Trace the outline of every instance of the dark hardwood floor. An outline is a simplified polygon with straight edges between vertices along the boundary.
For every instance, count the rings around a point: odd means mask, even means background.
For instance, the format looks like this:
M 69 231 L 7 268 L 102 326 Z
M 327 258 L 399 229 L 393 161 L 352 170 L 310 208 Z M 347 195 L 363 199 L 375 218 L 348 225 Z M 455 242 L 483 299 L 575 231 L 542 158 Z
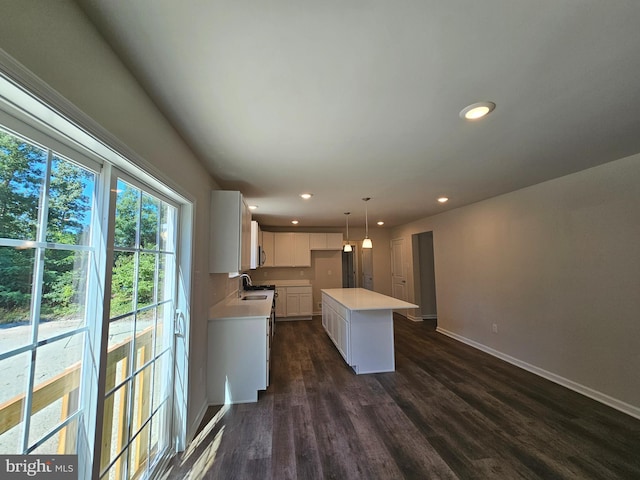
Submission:
M 320 320 L 278 323 L 273 345 L 271 385 L 257 403 L 210 408 L 201 431 L 187 452 L 174 458 L 164 478 L 253 479 L 492 479 L 640 479 L 640 420 L 635 419 L 440 334 L 428 322 L 414 323 L 396 314 L 395 319 L 396 372 L 357 376 L 348 368 L 321 327 Z

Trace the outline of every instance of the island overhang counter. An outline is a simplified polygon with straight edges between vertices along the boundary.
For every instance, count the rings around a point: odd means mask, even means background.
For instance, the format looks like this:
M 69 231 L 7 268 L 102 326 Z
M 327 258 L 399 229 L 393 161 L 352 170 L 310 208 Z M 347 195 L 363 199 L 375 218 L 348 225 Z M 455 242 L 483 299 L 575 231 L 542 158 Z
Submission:
M 356 374 L 390 372 L 395 370 L 393 320 L 393 310 L 419 308 L 417 305 L 362 288 L 343 288 L 339 289 L 322 289 L 322 323 L 325 330 L 346 362 Z

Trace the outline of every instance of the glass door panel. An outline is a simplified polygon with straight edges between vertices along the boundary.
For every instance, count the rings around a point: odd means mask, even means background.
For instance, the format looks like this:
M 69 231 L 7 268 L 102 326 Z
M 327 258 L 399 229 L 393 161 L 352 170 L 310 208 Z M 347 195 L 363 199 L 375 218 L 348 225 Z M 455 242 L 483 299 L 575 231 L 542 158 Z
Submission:
M 96 251 L 91 244 L 95 202 L 96 172 L 43 146 L 39 146 L 13 133 L 0 129 L 0 329 L 0 391 L 0 453 L 76 453 L 81 393 L 82 362 L 87 328 L 86 307 L 89 303 L 91 277 L 88 267 Z
M 110 453 L 102 453 L 101 474 L 103 478 L 135 478 L 142 475 L 155 465 L 170 446 L 170 423 L 163 416 L 170 410 L 158 407 L 170 404 L 172 388 L 172 338 L 176 288 L 175 266 L 176 262 L 175 239 L 177 228 L 177 208 L 153 193 L 122 179 L 117 179 L 113 255 L 112 287 L 107 364 L 105 411 L 112 414 L 112 419 L 105 419 L 103 441 L 103 448 Z

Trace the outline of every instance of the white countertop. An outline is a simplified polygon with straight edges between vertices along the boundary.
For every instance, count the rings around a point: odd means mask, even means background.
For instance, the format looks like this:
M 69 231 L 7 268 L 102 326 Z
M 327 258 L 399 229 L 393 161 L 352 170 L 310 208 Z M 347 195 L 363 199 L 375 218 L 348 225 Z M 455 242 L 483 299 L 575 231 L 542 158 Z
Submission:
M 298 286 L 311 286 L 310 280 L 304 279 L 299 280 L 293 279 L 291 280 L 280 280 L 264 281 L 254 282 L 255 285 L 276 285 L 277 287 Z
M 236 319 L 262 317 L 266 318 L 270 316 L 274 291 L 270 290 L 255 290 L 253 291 L 243 291 L 242 297 L 258 295 L 266 295 L 267 298 L 263 300 L 243 300 L 234 295 L 226 298 L 226 299 L 210 307 L 209 312 L 209 320 L 230 319 Z
M 329 296 L 345 307 L 350 310 L 378 310 L 401 309 L 418 308 L 420 306 L 362 288 L 340 288 L 338 289 L 322 289 L 321 291 Z

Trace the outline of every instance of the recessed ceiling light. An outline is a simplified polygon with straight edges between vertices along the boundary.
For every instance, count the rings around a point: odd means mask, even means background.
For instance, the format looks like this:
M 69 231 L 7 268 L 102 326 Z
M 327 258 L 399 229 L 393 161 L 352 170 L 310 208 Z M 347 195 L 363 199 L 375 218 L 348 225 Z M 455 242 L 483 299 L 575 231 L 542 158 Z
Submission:
M 441 203 L 446 203 L 448 200 L 448 198 L 446 197 L 440 197 L 436 200 Z
M 464 108 L 460 113 L 460 117 L 469 120 L 476 120 L 482 118 L 494 110 L 496 106 L 493 102 L 479 102 L 470 105 Z
M 300 195 L 300 197 L 306 200 L 307 199 L 309 199 L 314 195 L 310 193 L 304 193 Z
M 377 224 L 378 225 L 380 226 L 384 225 L 384 221 L 378 221 Z
M 296 225 L 300 222 L 297 220 L 292 220 L 291 223 L 295 225 Z
M 259 207 L 256 205 L 250 205 L 247 207 L 251 210 L 255 210 Z

